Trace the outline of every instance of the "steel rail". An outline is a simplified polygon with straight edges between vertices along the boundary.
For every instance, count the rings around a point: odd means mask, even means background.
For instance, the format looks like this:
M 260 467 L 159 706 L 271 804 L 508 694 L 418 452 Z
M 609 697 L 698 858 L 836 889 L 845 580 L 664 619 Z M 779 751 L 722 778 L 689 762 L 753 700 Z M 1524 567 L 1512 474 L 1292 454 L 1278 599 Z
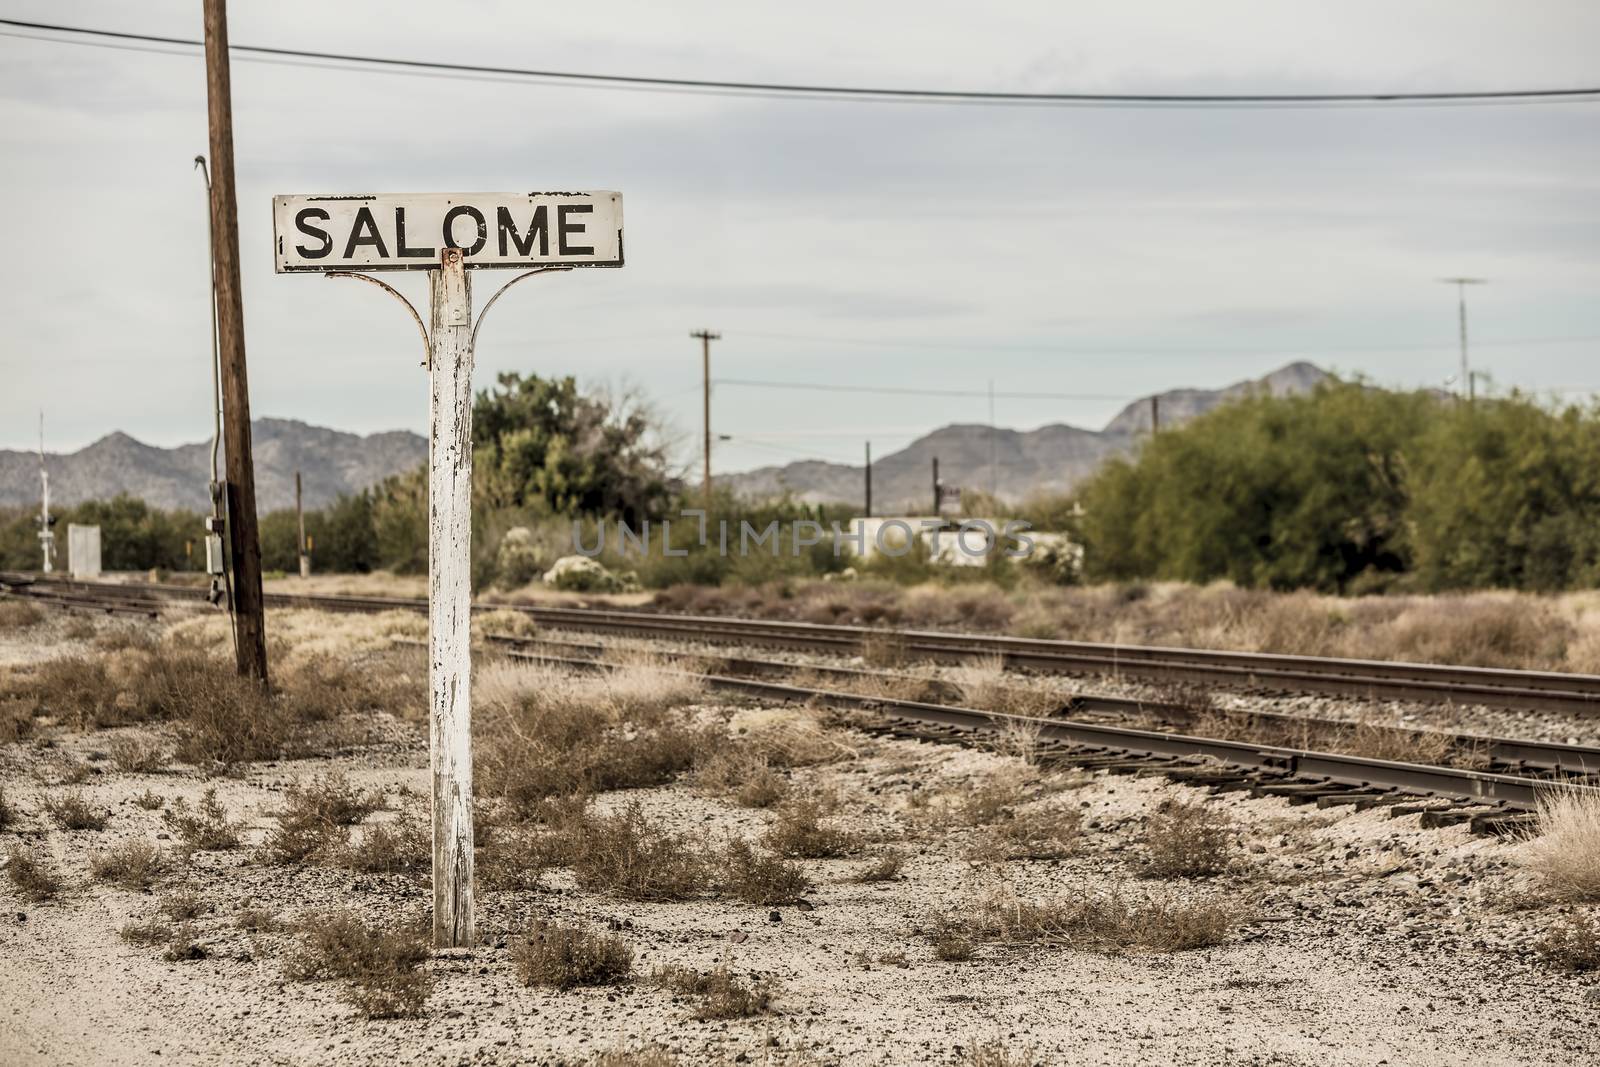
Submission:
M 1508 738 L 1490 735 L 1446 733 L 1454 749 L 1486 759 L 1492 766 L 1514 769 L 1529 768 L 1552 774 L 1600 776 L 1600 747 Z M 841 666 L 792 663 L 746 657 L 716 657 L 716 669 L 739 676 L 808 674 L 839 680 L 841 684 L 866 683 L 888 679 L 925 685 L 924 692 L 940 694 L 928 703 L 956 703 L 961 690 L 958 684 L 942 679 Z M 1193 708 L 1165 702 L 1085 694 L 1069 694 L 1049 718 L 1073 718 L 1084 712 L 1115 715 L 1125 718 L 1157 718 L 1175 727 L 1192 724 L 1201 713 Z M 1287 728 L 1308 726 L 1331 730 L 1351 729 L 1362 724 L 1350 721 L 1261 710 L 1237 711 L 1239 716 Z M 596 657 L 607 651 L 604 645 L 569 641 L 542 636 L 524 637 L 487 634 L 490 644 L 523 650 L 542 645 Z M 1426 734 L 1436 731 L 1384 725 L 1399 732 Z M 553 661 L 572 662 L 566 657 L 542 657 Z
M 1414 663 L 1045 640 L 986 634 L 970 634 L 657 613 L 629 610 L 518 604 L 479 604 L 478 610 L 512 610 L 550 628 L 651 637 L 674 636 L 701 643 L 729 643 L 857 655 L 868 640 L 893 640 L 908 655 L 946 661 L 997 656 L 1005 667 L 1060 673 L 1091 673 L 1138 680 L 1205 682 L 1369 698 L 1484 704 L 1516 710 L 1600 711 L 1600 675 Z M 77 582 L 0 573 L 0 583 L 24 596 L 51 589 L 134 599 L 200 600 L 204 591 L 181 586 Z M 355 611 L 424 610 L 425 602 L 416 598 L 269 593 L 265 601 L 272 606 Z
M 904 700 L 709 673 L 667 669 L 672 673 L 696 677 L 715 690 L 787 702 L 820 704 L 848 710 L 872 710 L 892 717 L 974 733 L 1025 732 L 1045 743 L 1144 758 L 1157 757 L 1179 760 L 1209 759 L 1231 767 L 1317 784 L 1474 801 L 1520 811 L 1536 810 L 1540 798 L 1558 789 L 1588 792 L 1600 797 L 1600 788 L 1591 785 L 1316 751 L 1061 719 L 1042 718 L 952 705 Z M 602 661 L 566 659 L 508 650 L 506 656 L 588 668 L 612 669 L 617 665 Z

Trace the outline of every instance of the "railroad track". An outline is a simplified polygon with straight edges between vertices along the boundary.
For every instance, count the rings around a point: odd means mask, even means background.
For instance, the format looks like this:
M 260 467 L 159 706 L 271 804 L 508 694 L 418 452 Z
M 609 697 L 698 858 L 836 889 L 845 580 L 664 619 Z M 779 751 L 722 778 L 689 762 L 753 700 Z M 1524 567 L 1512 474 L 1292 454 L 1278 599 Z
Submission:
M 1045 762 L 1118 773 L 1164 776 L 1170 780 L 1219 792 L 1242 790 L 1326 808 L 1348 804 L 1360 809 L 1387 805 L 1396 815 L 1420 812 L 1425 828 L 1467 824 L 1473 833 L 1505 836 L 1533 826 L 1539 797 L 1553 788 L 1588 790 L 1600 797 L 1600 786 L 1591 778 L 1517 775 L 1388 760 L 1058 718 L 1026 716 L 943 703 L 907 700 L 701 671 L 677 671 L 695 677 L 712 689 L 756 698 L 874 713 L 868 728 L 941 741 L 971 742 L 975 738 L 1027 737 Z M 501 645 L 500 653 L 508 657 L 584 669 L 614 669 L 621 665 L 586 656 L 579 658 Z
M 1540 798 L 1564 779 L 1566 788 L 1600 791 L 1591 771 L 1598 757 L 1595 749 L 1491 738 L 1465 738 L 1517 773 L 1396 761 L 1062 717 L 1024 716 L 933 701 L 912 701 L 749 677 L 773 664 L 746 658 L 730 661 L 747 669 L 746 676 L 693 671 L 710 687 L 754 697 L 876 712 L 883 728 L 944 739 L 1013 733 L 1034 737 L 1048 759 L 1086 767 L 1132 773 L 1160 773 L 1172 779 L 1217 790 L 1243 789 L 1321 805 L 1390 806 L 1397 812 L 1420 811 L 1429 826 L 1469 822 L 1474 832 L 1507 833 L 1528 824 Z M 542 626 L 716 643 L 719 637 L 745 645 L 785 644 L 811 651 L 858 651 L 865 636 L 884 631 L 583 609 L 516 606 Z M 5 593 L 68 607 L 119 602 L 131 611 L 204 601 L 201 591 L 179 586 L 132 586 L 40 580 L 0 573 Z M 1075 673 L 1053 664 L 1037 647 L 1064 644 L 1010 638 L 889 631 L 909 652 L 936 651 L 930 658 L 967 660 L 976 655 L 1000 655 L 1006 665 Z M 352 611 L 421 610 L 425 603 L 408 599 L 268 594 L 268 604 Z M 1100 697 L 1080 697 L 1063 705 L 1062 713 L 1173 708 Z M 1518 677 L 1522 680 L 1589 677 L 1402 664 L 1365 664 L 1374 667 Z M 579 659 L 507 647 L 505 654 L 602 670 L 612 666 L 589 655 Z M 1033 649 L 1032 661 L 1012 655 L 1018 641 Z M 1518 687 L 1502 681 L 1496 691 L 1515 692 Z M 861 677 L 871 672 L 824 668 Z M 1534 692 L 1531 680 L 1521 691 Z
M 1600 711 L 1600 676 L 1554 672 L 1045 640 L 986 634 L 966 634 L 668 614 L 616 609 L 484 604 L 482 610 L 512 610 L 526 615 L 543 628 L 852 655 L 872 642 L 887 643 L 906 658 L 956 662 L 991 656 L 1007 668 L 1066 674 L 1089 674 L 1156 682 L 1198 682 L 1283 692 L 1310 692 L 1362 698 L 1487 705 L 1514 710 Z M 132 601 L 143 607 L 204 600 L 202 590 L 180 586 L 76 582 L 0 572 L 0 587 L 12 594 L 55 601 L 85 596 L 99 602 Z M 421 599 L 268 593 L 267 605 L 347 611 L 426 610 Z

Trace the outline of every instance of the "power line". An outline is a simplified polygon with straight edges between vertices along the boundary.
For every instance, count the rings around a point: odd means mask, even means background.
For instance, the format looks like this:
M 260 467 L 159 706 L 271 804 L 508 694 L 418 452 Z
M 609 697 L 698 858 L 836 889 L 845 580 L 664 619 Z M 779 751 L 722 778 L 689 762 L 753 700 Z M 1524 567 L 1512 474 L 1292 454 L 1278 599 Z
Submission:
M 845 335 L 821 335 L 752 331 L 740 333 L 741 338 L 801 341 L 849 346 L 960 351 L 1010 351 L 1073 355 L 1152 355 L 1171 354 L 1278 355 L 1282 356 L 1339 354 L 1368 352 L 1443 351 L 1453 349 L 1455 344 L 1424 344 L 1418 343 L 1338 346 L 1299 346 L 1241 347 L 1233 345 L 1198 346 L 1104 345 L 1067 345 L 1047 342 L 1033 343 L 950 342 L 921 340 L 870 339 Z M 1600 334 L 1523 338 L 1510 338 L 1474 341 L 1475 347 L 1500 347 L 1586 343 L 1600 340 Z
M 309 65 L 350 64 L 402 73 L 476 77 L 490 76 L 587 86 L 655 91 L 867 102 L 901 102 L 1001 106 L 1094 107 L 1281 108 L 1429 106 L 1469 106 L 1600 101 L 1600 87 L 1537 89 L 1401 92 L 1223 94 L 1106 93 L 1055 93 L 866 87 L 587 73 L 381 57 L 262 46 L 232 45 L 240 57 Z M 121 42 L 132 45 L 197 48 L 203 43 L 193 39 L 0 18 L 0 24 L 30 31 L 75 35 L 68 39 L 34 38 L 69 43 Z
M 725 378 L 714 380 L 712 384 L 762 388 L 893 395 L 936 396 L 970 398 L 1039 399 L 1064 400 L 1132 400 L 1134 396 L 1125 394 L 1103 394 L 1028 392 L 999 392 L 917 388 L 913 387 L 867 386 Z

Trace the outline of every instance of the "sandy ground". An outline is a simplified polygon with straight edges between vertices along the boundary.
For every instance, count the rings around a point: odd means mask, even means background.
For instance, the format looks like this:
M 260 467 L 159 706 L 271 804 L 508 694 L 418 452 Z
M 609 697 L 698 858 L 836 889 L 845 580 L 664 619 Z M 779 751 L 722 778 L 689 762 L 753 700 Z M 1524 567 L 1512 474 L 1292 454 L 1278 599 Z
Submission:
M 212 785 L 254 845 L 267 833 L 286 786 L 336 769 L 388 799 L 374 823 L 421 805 L 427 782 L 425 739 L 415 726 L 380 715 L 363 724 L 371 742 L 331 757 L 245 766 L 234 776 L 206 780 L 182 766 L 154 774 L 120 774 L 103 756 L 114 736 L 146 732 L 144 727 L 0 747 L 0 786 L 21 815 L 0 843 L 23 842 L 53 859 L 69 887 L 55 903 L 25 904 L 0 880 L 0 1064 L 333 1064 L 578 1063 L 608 1048 L 662 1045 L 685 1063 L 967 1063 L 974 1044 L 1001 1039 L 1023 1063 L 1386 1064 L 1588 1062 L 1600 1054 L 1600 986 L 1547 968 L 1529 948 L 1559 909 L 1508 905 L 1529 883 L 1512 844 L 1417 826 L 1417 817 L 1313 808 L 1231 794 L 1209 800 L 1243 827 L 1237 868 L 1216 878 L 1159 885 L 1137 877 L 1142 818 L 1165 796 L 1204 796 L 1159 780 L 1101 775 L 1036 803 L 1081 806 L 1086 824 L 1082 850 L 1068 860 L 973 864 L 966 857 L 978 829 L 919 830 L 907 803 L 917 793 L 961 796 L 998 773 L 1029 773 L 1010 757 L 909 740 L 848 736 L 857 757 L 796 774 L 840 798 L 839 819 L 873 839 L 861 858 L 804 862 L 815 885 L 804 907 L 765 908 L 724 901 L 645 905 L 579 891 L 562 871 L 531 892 L 479 892 L 480 949 L 430 960 L 436 985 L 421 1020 L 365 1021 L 343 1002 L 334 983 L 286 982 L 281 965 L 292 935 L 246 935 L 234 923 L 241 908 L 266 908 L 285 918 L 335 904 L 391 924 L 427 914 L 426 878 L 362 875 L 330 867 L 264 865 L 252 851 L 201 853 L 151 895 L 108 888 L 87 878 L 88 852 L 134 836 L 167 843 L 161 813 L 132 803 L 144 791 L 193 800 Z M 1244 920 L 1222 947 L 1165 955 L 1105 956 L 1055 947 L 984 945 L 969 963 L 937 961 L 924 933 L 932 913 L 1004 884 L 1025 898 L 1069 896 L 1118 886 L 1133 894 L 1162 891 L 1235 903 Z M 642 979 L 617 988 L 556 993 L 517 984 L 506 943 L 531 921 L 545 917 L 619 931 L 637 950 L 636 975 L 668 963 L 729 967 L 782 982 L 776 1013 L 753 1021 L 696 1022 L 689 1005 Z M 123 923 L 153 915 L 162 892 L 195 891 L 214 909 L 196 922 L 212 956 L 178 964 L 117 936 Z M 756 838 L 772 817 L 674 786 L 603 795 L 602 807 L 635 800 L 679 828 Z M 60 831 L 43 817 L 38 800 L 72 789 L 113 813 L 105 831 Z M 24 661 L 77 642 L 56 620 L 22 633 L 0 634 L 0 664 Z M 900 881 L 863 885 L 848 878 L 885 847 L 900 847 L 909 856 Z M 80 787 L 47 784 L 63 760 L 85 760 L 93 772 Z

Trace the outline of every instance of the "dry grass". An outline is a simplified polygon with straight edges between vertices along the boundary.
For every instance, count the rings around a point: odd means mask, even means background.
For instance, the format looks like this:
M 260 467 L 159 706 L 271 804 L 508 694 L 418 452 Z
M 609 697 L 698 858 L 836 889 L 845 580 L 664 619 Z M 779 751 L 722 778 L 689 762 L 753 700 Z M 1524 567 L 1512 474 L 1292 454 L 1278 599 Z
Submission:
M 981 1041 L 974 1040 L 967 1048 L 963 1063 L 968 1067 L 1043 1067 L 1044 1062 L 1032 1046 L 1014 1048 L 1001 1036 Z
M 165 798 L 148 787 L 144 792 L 137 795 L 132 798 L 133 803 L 145 810 L 160 810 L 166 803 Z
M 390 931 L 366 926 L 354 914 L 343 912 L 321 912 L 306 917 L 297 924 L 302 939 L 299 946 L 285 961 L 285 976 L 300 981 L 333 978 L 348 981 L 344 998 L 369 1018 L 415 1017 L 420 1014 L 432 985 L 431 977 L 420 967 L 429 955 L 422 933 L 411 929 Z
M 1537 830 L 1522 846 L 1524 859 L 1541 878 L 1548 894 L 1557 899 L 1572 901 L 1600 901 L 1600 795 L 1589 789 L 1573 787 L 1553 789 L 1539 798 Z
M 45 862 L 20 845 L 11 845 L 7 852 L 5 864 L 6 875 L 19 896 L 24 900 L 33 903 L 40 903 L 54 899 L 65 885 L 61 878 L 50 869 Z
M 337 852 L 334 861 L 340 866 L 364 873 L 385 873 L 394 874 L 418 872 L 427 867 L 432 860 L 432 842 L 431 827 L 415 816 L 371 826 Z
M 881 669 L 896 668 L 904 665 L 909 661 L 910 656 L 905 640 L 896 633 L 888 631 L 865 634 L 859 644 L 859 655 L 864 665 Z
M 197 804 L 191 806 L 183 797 L 175 798 L 163 816 L 163 821 L 176 836 L 185 857 L 197 851 L 225 851 L 240 847 L 243 824 L 229 820 L 214 787 L 206 790 Z
M 41 797 L 40 807 L 62 830 L 77 831 L 102 831 L 111 819 L 109 809 L 93 807 L 80 792 L 71 792 L 58 797 Z
M 904 864 L 904 855 L 897 851 L 891 850 L 885 852 L 855 875 L 853 880 L 862 883 L 878 883 L 894 881 L 900 879 Z
M 1224 872 L 1234 861 L 1238 831 L 1232 820 L 1205 802 L 1170 798 L 1161 802 L 1156 811 L 1145 819 L 1143 872 L 1148 876 L 1159 878 L 1212 876 Z
M 531 616 L 525 612 L 502 608 L 473 614 L 472 623 L 473 638 L 481 640 L 485 636 L 501 636 L 519 638 L 530 638 L 537 635 L 538 629 Z
M 1283 716 L 1266 716 L 1211 706 L 1198 713 L 1183 729 L 1183 733 L 1318 751 L 1343 753 L 1367 758 L 1475 767 L 1483 762 L 1482 754 L 1458 747 L 1453 734 L 1444 731 L 1418 730 L 1386 724 L 1372 714 L 1345 724 Z
M 265 862 L 283 864 L 336 859 L 348 845 L 348 834 L 343 828 L 357 823 L 382 806 L 382 795 L 358 791 L 340 774 L 320 777 L 307 784 L 292 786 L 286 793 L 282 810 L 278 814 L 278 826 L 269 833 L 262 846 L 262 856 Z
M 721 857 L 721 886 L 726 893 L 746 903 L 766 906 L 795 903 L 812 885 L 797 865 L 780 857 L 760 852 L 743 840 L 735 838 L 728 843 Z
M 152 773 L 163 767 L 171 759 L 166 745 L 155 739 L 139 737 L 120 737 L 111 741 L 107 747 L 112 763 L 123 773 Z
M 16 821 L 19 811 L 6 798 L 3 787 L 0 787 L 0 831 L 5 830 Z
M 474 724 L 480 740 L 475 771 L 484 795 L 501 797 L 517 809 L 528 812 L 546 797 L 652 786 L 673 780 L 725 739 L 720 729 L 698 726 L 680 708 L 698 699 L 701 690 L 690 679 L 647 665 L 628 666 L 603 673 L 576 675 L 540 666 L 500 663 L 483 668 L 475 684 L 482 725 Z
M 964 938 L 970 942 L 1041 943 L 1107 954 L 1134 950 L 1174 952 L 1222 944 L 1237 919 L 1232 910 L 1221 904 L 1195 903 L 1177 897 L 1155 896 L 1132 901 L 1119 889 L 1107 894 L 1086 893 L 1072 898 L 1043 901 L 1025 900 L 1008 887 L 970 901 L 958 911 L 934 916 L 932 936 L 935 941 Z
M 777 817 L 764 836 L 764 842 L 781 856 L 812 859 L 848 856 L 860 851 L 861 841 L 857 835 L 839 828 L 822 824 L 824 809 L 818 798 L 807 796 L 792 800 L 778 810 Z
M 588 1061 L 588 1067 L 677 1067 L 680 1061 L 667 1049 L 657 1046 L 652 1046 L 643 1049 L 633 1050 L 621 1048 L 609 1050 L 598 1054 Z
M 521 890 L 535 889 L 543 872 L 550 867 L 560 864 L 565 851 L 563 843 L 557 835 L 518 830 L 510 831 L 495 827 L 474 833 L 476 844 L 475 873 L 484 886 L 492 889 Z
M 610 891 L 628 899 L 647 901 L 672 901 L 689 899 L 707 890 L 711 880 L 710 865 L 704 849 L 685 835 L 672 833 L 646 818 L 637 802 L 615 815 L 605 816 L 586 813 L 559 830 L 564 840 L 564 856 L 581 888 Z
M 1057 587 L 1024 583 L 1011 593 L 984 584 L 901 586 L 879 581 L 846 582 L 778 582 L 755 588 L 672 587 L 657 594 L 654 603 L 663 610 L 856 625 L 1005 633 L 1028 637 L 1379 659 L 1391 659 L 1600 673 L 1600 607 L 1593 592 L 1547 595 L 1501 592 L 1442 595 L 1396 595 L 1356 598 L 1238 589 L 1226 583 L 1198 586 L 1175 583 Z
M 669 966 L 658 969 L 653 976 L 657 983 L 679 995 L 695 997 L 700 999 L 695 1014 L 700 1021 L 748 1018 L 769 1013 L 778 992 L 777 982 L 764 977 L 749 984 L 740 980 L 724 964 L 707 973 L 680 966 Z
M 29 628 L 43 621 L 44 615 L 35 605 L 15 599 L 0 599 L 0 632 Z
M 969 850 L 969 859 L 981 862 L 1001 862 L 1017 860 L 1054 860 L 1064 858 L 1076 851 L 1081 843 L 1082 812 L 1077 808 L 1042 807 L 1013 813 L 1007 818 L 1001 818 L 986 826 L 982 834 Z
M 633 949 L 619 937 L 593 933 L 577 928 L 536 921 L 512 948 L 512 960 L 518 977 L 524 985 L 564 989 L 580 986 L 596 986 L 616 984 L 626 981 L 632 971 Z
M 1600 922 L 1590 915 L 1578 913 L 1559 918 L 1535 945 L 1535 951 L 1550 965 L 1570 972 L 1600 970 Z
M 166 854 L 154 843 L 141 839 L 134 839 L 109 849 L 92 853 L 89 859 L 90 873 L 95 880 L 115 885 L 131 891 L 146 891 L 169 869 Z

